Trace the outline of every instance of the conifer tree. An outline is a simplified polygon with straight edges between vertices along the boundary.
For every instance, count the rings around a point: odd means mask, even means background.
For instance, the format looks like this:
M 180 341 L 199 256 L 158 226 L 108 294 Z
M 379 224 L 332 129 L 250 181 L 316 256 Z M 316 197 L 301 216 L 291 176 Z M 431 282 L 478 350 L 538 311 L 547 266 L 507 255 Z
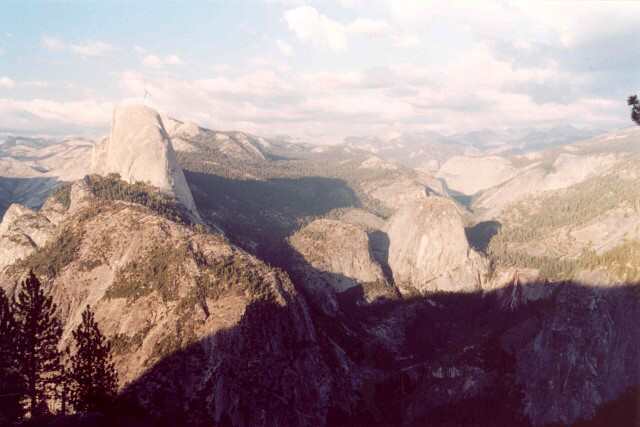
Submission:
M 633 95 L 628 98 L 627 102 L 628 104 L 631 108 L 631 117 L 634 122 L 639 125 L 640 125 L 640 100 L 639 100 L 637 95 Z
M 72 356 L 69 376 L 71 380 L 71 403 L 76 411 L 84 412 L 105 411 L 116 394 L 117 388 L 117 374 L 111 358 L 110 345 L 101 332 L 95 320 L 94 314 L 88 305 L 82 315 L 82 322 L 73 333 L 76 349 L 76 353 Z
M 7 297 L 3 289 L 0 287 L 0 425 L 10 425 L 20 420 L 23 414 L 23 409 L 21 404 L 21 400 L 24 392 L 24 388 L 17 372 L 18 365 L 18 361 L 16 349 L 16 329 L 15 320 Z
M 40 281 L 31 271 L 28 276 L 22 283 L 14 303 L 14 311 L 17 328 L 17 350 L 20 359 L 19 372 L 26 389 L 27 405 L 28 412 L 34 417 L 47 414 L 47 400 L 55 390 L 61 368 L 60 359 L 60 353 L 57 347 L 62 333 L 62 326 L 56 315 L 56 307 L 51 298 L 45 295 Z

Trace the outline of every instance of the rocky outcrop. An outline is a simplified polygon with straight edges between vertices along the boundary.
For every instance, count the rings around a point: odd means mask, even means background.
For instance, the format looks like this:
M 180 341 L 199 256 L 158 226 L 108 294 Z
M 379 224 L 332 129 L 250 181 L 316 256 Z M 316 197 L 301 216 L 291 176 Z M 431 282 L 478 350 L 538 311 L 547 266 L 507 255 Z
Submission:
M 45 215 L 18 204 L 12 204 L 6 212 L 0 225 L 0 271 L 17 260 L 25 257 L 38 247 L 42 247 L 49 239 L 52 235 L 55 226 Z
M 178 164 L 172 143 L 165 129 L 160 115 L 149 107 L 138 105 L 125 105 L 118 107 L 114 110 L 110 137 L 101 143 L 95 146 L 92 159 L 92 172 L 102 175 L 113 173 L 119 174 L 122 179 L 132 183 L 138 181 L 144 182 L 156 187 L 162 191 L 174 196 L 199 220 L 199 215 L 192 195 L 181 168 Z
M 407 291 L 412 288 L 422 293 L 429 291 L 471 291 L 480 289 L 487 271 L 487 261 L 470 247 L 465 234 L 464 225 L 457 206 L 450 199 L 434 196 L 425 198 L 421 201 L 406 205 L 395 213 L 389 221 L 387 232 L 389 237 L 389 262 L 396 285 L 402 290 Z
M 372 243 L 367 233 L 359 226 L 335 220 L 320 219 L 312 222 L 292 236 L 288 241 L 297 253 L 293 267 L 301 283 L 316 303 L 330 313 L 338 309 L 335 294 L 352 290 L 363 296 L 366 302 L 372 302 L 377 298 L 395 295 L 395 288 L 389 284 L 381 266 L 374 257 Z
M 368 180 L 360 184 L 364 193 L 369 197 L 383 204 L 385 207 L 393 212 L 405 205 L 417 202 L 423 200 L 426 196 L 434 194 L 445 196 L 446 192 L 441 182 L 432 176 L 424 173 L 420 173 L 415 176 L 402 176 L 391 178 L 384 178 L 372 180 Z

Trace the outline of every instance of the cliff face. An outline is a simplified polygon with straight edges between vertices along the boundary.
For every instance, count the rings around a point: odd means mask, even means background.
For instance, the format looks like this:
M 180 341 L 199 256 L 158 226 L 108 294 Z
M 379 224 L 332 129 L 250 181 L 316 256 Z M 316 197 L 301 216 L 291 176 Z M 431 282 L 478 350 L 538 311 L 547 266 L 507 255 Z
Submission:
M 178 164 L 172 143 L 165 129 L 160 115 L 150 108 L 139 105 L 126 105 L 117 107 L 114 111 L 110 137 L 95 146 L 92 158 L 92 172 L 103 176 L 112 173 L 118 173 L 124 180 L 132 183 L 138 181 L 144 182 L 174 196 L 199 219 L 199 215 L 192 195 L 181 168 Z
M 60 218 L 60 214 L 65 208 L 52 197 L 40 211 L 35 211 L 18 204 L 12 204 L 5 213 L 0 224 L 0 271 L 17 260 L 27 256 L 37 248 L 44 246 L 54 233 L 55 227 Z
M 88 304 L 92 307 L 102 330 L 112 343 L 121 390 L 153 414 L 162 417 L 181 417 L 181 421 L 200 425 L 232 420 L 235 425 L 322 425 L 326 414 L 329 383 L 326 366 L 319 353 L 316 335 L 306 304 L 284 273 L 273 269 L 226 242 L 221 236 L 195 232 L 192 228 L 170 221 L 139 205 L 95 198 L 83 190 L 79 182 L 71 192 L 70 208 L 53 229 L 47 243 L 0 273 L 0 285 L 11 294 L 18 279 L 31 267 L 43 279 L 57 306 L 64 325 L 62 348 L 70 344 L 72 331 L 81 320 L 81 313 Z
M 480 289 L 487 271 L 487 262 L 469 246 L 465 234 L 463 221 L 456 205 L 450 199 L 434 196 L 425 198 L 418 202 L 405 205 L 394 214 L 389 221 L 387 232 L 389 237 L 389 262 L 395 282 L 400 289 L 413 288 L 420 292 L 433 291 L 470 291 Z
M 395 287 L 388 282 L 382 267 L 374 256 L 374 244 L 365 230 L 359 226 L 336 220 L 321 219 L 312 222 L 293 235 L 288 241 L 297 253 L 292 266 L 300 282 L 318 305 L 325 308 L 327 312 L 334 312 L 337 308 L 336 295 L 350 290 L 361 292 L 365 302 L 373 302 L 376 298 L 393 296 L 396 292 Z
M 640 301 L 635 286 L 616 286 L 603 288 L 568 285 L 558 285 L 537 317 L 521 324 L 506 333 L 503 338 L 503 343 L 516 357 L 516 376 L 524 391 L 524 412 L 534 424 L 539 426 L 556 422 L 571 424 L 578 420 L 591 418 L 602 403 L 618 398 L 624 391 L 640 382 L 640 332 L 636 326 L 640 318 Z

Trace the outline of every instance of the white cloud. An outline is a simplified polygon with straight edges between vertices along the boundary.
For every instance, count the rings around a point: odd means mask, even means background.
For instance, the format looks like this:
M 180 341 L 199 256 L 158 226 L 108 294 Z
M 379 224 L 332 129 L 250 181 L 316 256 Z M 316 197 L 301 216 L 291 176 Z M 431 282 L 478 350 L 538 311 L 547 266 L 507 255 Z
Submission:
M 148 54 L 143 57 L 142 62 L 146 66 L 158 68 L 168 65 L 181 65 L 184 63 L 180 57 L 174 54 L 168 55 L 163 57 L 153 54 Z
M 309 6 L 301 6 L 286 11 L 284 17 L 290 30 L 293 31 L 300 40 L 311 43 L 318 46 L 327 47 L 335 51 L 345 51 L 347 47 L 346 29 L 344 25 L 327 17 L 319 12 L 314 8 Z
M 36 80 L 34 81 L 27 81 L 21 82 L 22 87 L 23 86 L 29 87 L 44 88 L 48 87 L 51 85 L 49 83 L 45 81 Z
M 293 47 L 289 44 L 279 39 L 276 42 L 277 47 L 282 54 L 286 56 L 291 56 L 293 53 Z
M 393 28 L 386 20 L 359 17 L 348 23 L 342 23 L 332 19 L 310 6 L 302 6 L 294 9 L 286 10 L 284 16 L 289 28 L 301 41 L 310 43 L 317 46 L 326 47 L 334 51 L 345 51 L 348 46 L 348 40 L 350 36 L 386 37 L 392 41 L 392 45 L 396 47 L 413 47 L 419 44 L 420 40 L 416 34 L 407 34 Z M 355 7 L 355 2 L 348 7 Z
M 43 46 L 47 49 L 51 51 L 60 51 L 65 49 L 65 43 L 61 40 L 57 38 L 49 36 L 44 36 L 41 42 Z
M 402 48 L 406 48 L 418 46 L 420 43 L 420 37 L 414 34 L 398 34 L 393 36 L 393 42 L 394 46 Z
M 48 36 L 44 36 L 41 41 L 42 46 L 48 50 L 53 52 L 58 51 L 68 51 L 84 57 L 97 57 L 104 56 L 116 49 L 110 44 L 102 41 L 86 41 L 78 43 L 67 43 L 63 40 L 59 38 Z
M 87 130 L 87 128 L 95 128 L 106 129 L 113 109 L 113 104 L 109 102 L 101 102 L 93 100 L 83 100 L 62 102 L 44 99 L 20 100 L 8 98 L 0 98 L 0 128 L 17 130 L 29 133 L 40 131 L 49 131 L 53 130 L 74 132 Z
M 352 33 L 358 34 L 377 35 L 385 35 L 391 32 L 391 28 L 387 22 L 379 20 L 368 19 L 362 18 L 358 18 L 346 26 L 346 31 Z
M 15 81 L 10 78 L 6 76 L 1 76 L 0 79 L 0 88 L 10 89 L 14 87 L 16 85 Z
M 78 54 L 82 56 L 86 56 L 97 57 L 103 56 L 113 51 L 114 47 L 107 43 L 99 41 L 89 41 L 79 44 L 71 44 L 69 47 L 71 51 Z
M 145 88 L 150 92 L 154 106 L 175 116 L 196 121 L 205 126 L 221 129 L 236 129 L 269 136 L 284 132 L 298 138 L 321 143 L 340 142 L 343 137 L 356 134 L 369 135 L 388 132 L 433 130 L 447 132 L 460 132 L 484 128 L 566 123 L 596 126 L 624 125 L 627 115 L 619 115 L 619 103 L 585 93 L 566 103 L 548 101 L 540 103 L 522 86 L 571 85 L 578 93 L 589 84 L 589 78 L 564 71 L 556 63 L 547 61 L 529 67 L 515 66 L 508 60 L 497 57 L 489 47 L 480 45 L 454 60 L 435 65 L 421 65 L 402 63 L 387 67 L 339 72 L 327 70 L 302 73 L 267 62 L 256 62 L 251 68 L 225 67 L 225 75 L 202 79 L 165 78 L 137 73 L 124 73 L 119 81 L 125 94 L 132 97 L 141 97 Z M 476 74 L 468 70 L 483 70 Z
M 6 50 L 1 47 L 0 48 L 0 56 L 4 55 L 6 52 Z

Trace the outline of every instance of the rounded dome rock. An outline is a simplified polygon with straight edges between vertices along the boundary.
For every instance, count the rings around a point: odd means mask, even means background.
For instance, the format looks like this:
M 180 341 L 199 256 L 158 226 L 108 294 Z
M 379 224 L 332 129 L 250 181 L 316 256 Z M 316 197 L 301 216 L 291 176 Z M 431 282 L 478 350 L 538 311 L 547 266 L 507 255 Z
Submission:
M 121 105 L 114 109 L 110 136 L 102 142 L 96 145 L 93 152 L 91 169 L 93 173 L 104 175 L 117 172 L 123 180 L 133 183 L 139 181 L 144 182 L 156 187 L 162 191 L 172 195 L 199 219 L 199 215 L 196 206 L 182 170 L 178 164 L 173 146 L 170 138 L 164 127 L 161 117 L 155 110 L 143 105 Z

